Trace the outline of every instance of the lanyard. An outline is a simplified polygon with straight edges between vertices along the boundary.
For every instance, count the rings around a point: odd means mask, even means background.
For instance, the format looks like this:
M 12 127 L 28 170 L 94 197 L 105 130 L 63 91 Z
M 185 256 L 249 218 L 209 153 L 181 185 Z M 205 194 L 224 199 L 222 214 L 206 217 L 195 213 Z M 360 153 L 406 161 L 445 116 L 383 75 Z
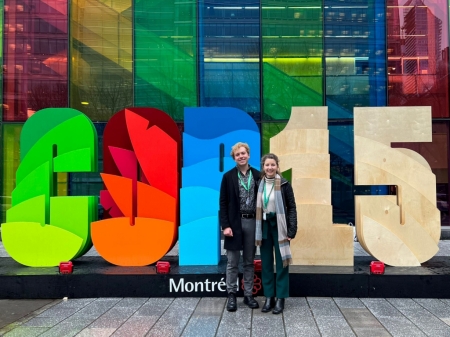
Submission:
M 264 209 L 267 210 L 267 208 L 270 196 L 273 190 L 275 184 L 275 180 L 272 185 L 272 187 L 267 197 L 266 194 L 266 182 L 264 182 L 264 186 L 263 203 Z
M 238 177 L 240 181 L 241 184 L 246 191 L 249 191 L 251 183 L 252 177 L 252 172 L 250 169 L 249 178 L 248 176 L 247 187 L 244 183 L 239 172 L 239 169 L 238 171 Z

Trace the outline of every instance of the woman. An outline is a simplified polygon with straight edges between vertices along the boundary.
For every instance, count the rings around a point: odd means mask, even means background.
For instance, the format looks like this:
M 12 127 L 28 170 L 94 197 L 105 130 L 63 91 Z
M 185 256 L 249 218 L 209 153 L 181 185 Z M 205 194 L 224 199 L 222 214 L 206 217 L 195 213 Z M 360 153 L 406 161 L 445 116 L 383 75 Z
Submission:
M 262 157 L 261 164 L 261 180 L 259 187 L 257 196 L 256 221 L 256 245 L 260 247 L 262 266 L 262 281 L 264 293 L 266 300 L 261 312 L 268 312 L 272 309 L 273 314 L 279 314 L 283 312 L 285 300 L 289 295 L 289 266 L 292 262 L 289 241 L 295 237 L 297 229 L 297 219 L 295 199 L 292 187 L 288 181 L 280 176 L 279 167 L 279 161 L 276 155 L 271 153 Z M 275 249 L 276 267 L 276 283 L 274 279 L 274 272 L 273 267 L 274 263 L 273 252 Z

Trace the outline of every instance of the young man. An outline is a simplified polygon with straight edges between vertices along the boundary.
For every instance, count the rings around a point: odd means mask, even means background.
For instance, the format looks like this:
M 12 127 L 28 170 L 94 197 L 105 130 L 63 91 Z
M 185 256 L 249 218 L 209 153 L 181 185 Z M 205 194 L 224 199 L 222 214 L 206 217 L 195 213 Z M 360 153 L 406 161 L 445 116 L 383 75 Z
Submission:
M 240 257 L 240 251 L 243 250 L 244 286 L 244 303 L 253 309 L 258 308 L 258 303 L 252 296 L 254 272 L 255 240 L 255 233 L 256 221 L 255 217 L 256 205 L 256 198 L 260 172 L 249 166 L 248 161 L 250 157 L 250 150 L 248 144 L 244 143 L 237 143 L 232 148 L 231 155 L 237 165 L 232 169 L 223 175 L 220 192 L 220 209 L 219 213 L 220 223 L 225 238 L 224 247 L 227 251 L 227 261 L 226 279 L 228 296 L 227 311 L 237 311 L 236 295 L 238 284 L 238 265 Z

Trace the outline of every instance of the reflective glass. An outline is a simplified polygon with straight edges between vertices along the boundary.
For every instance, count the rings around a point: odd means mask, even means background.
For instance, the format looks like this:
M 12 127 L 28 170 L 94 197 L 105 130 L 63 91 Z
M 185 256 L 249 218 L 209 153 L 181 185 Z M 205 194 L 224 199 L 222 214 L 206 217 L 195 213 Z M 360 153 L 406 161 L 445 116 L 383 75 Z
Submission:
M 70 52 L 71 58 L 70 71 L 70 106 L 83 112 L 94 121 L 106 121 L 115 113 L 124 108 L 132 105 L 133 92 L 132 81 L 132 19 L 131 0 L 71 0 L 70 5 Z
M 387 14 L 388 18 L 388 82 L 389 106 L 432 106 L 433 117 L 449 117 L 448 68 L 449 47 L 448 40 L 448 5 L 446 0 L 388 0 Z
M 20 162 L 20 146 L 19 144 L 20 134 L 23 124 L 4 124 L 2 128 L 2 194 L 1 198 L 2 214 L 2 222 L 6 221 L 6 212 L 11 206 L 11 195 L 16 183 L 16 171 Z
M 361 106 L 386 106 L 386 49 L 385 36 L 386 32 L 385 7 L 385 0 L 348 0 L 344 2 L 339 0 L 325 0 L 324 19 L 324 27 L 325 43 L 324 50 L 326 70 L 326 104 L 329 108 L 329 118 L 353 118 L 353 108 Z
M 263 63 L 262 67 L 263 85 L 263 120 L 284 120 L 289 119 L 292 106 L 323 106 L 322 58 L 323 48 L 323 38 L 322 1 L 314 0 L 284 0 L 278 1 L 262 0 L 262 14 L 261 23 Z
M 272 152 L 270 150 L 270 139 L 278 134 L 285 128 L 287 123 L 285 122 L 274 122 L 268 123 L 266 122 L 262 124 L 262 155 Z
M 164 111 L 177 121 L 183 121 L 183 107 L 197 107 L 197 75 L 196 64 L 197 52 L 196 47 L 197 25 L 196 2 L 189 0 L 168 0 L 160 1 L 136 0 L 134 4 L 134 78 L 135 106 L 144 106 L 157 108 Z
M 4 0 L 4 25 L 3 86 L 3 121 L 24 121 L 36 111 L 49 107 L 66 107 L 68 103 L 67 80 L 68 35 L 67 18 L 68 0 Z
M 251 0 L 199 0 L 199 67 L 200 105 L 207 107 L 215 106 L 220 107 L 235 107 L 247 112 L 256 120 L 260 120 L 260 67 L 259 62 L 260 58 L 259 27 L 259 1 Z

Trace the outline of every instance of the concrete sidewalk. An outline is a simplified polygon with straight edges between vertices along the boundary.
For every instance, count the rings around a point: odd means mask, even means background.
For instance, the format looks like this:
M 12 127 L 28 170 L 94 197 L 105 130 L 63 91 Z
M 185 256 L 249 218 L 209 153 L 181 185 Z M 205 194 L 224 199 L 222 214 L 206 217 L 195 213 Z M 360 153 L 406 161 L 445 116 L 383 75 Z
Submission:
M 277 336 L 328 336 L 332 337 L 347 336 L 406 336 L 450 336 L 450 300 L 428 299 L 368 299 L 346 298 L 287 298 L 285 311 L 282 315 L 264 314 L 258 309 L 252 310 L 243 305 L 240 297 L 238 312 L 230 313 L 225 310 L 226 298 L 101 298 L 99 299 L 80 299 L 58 300 L 48 304 L 0 330 L 0 335 L 9 336 L 150 336 L 206 336 L 268 336 L 272 337 Z M 263 298 L 257 298 L 262 305 Z

